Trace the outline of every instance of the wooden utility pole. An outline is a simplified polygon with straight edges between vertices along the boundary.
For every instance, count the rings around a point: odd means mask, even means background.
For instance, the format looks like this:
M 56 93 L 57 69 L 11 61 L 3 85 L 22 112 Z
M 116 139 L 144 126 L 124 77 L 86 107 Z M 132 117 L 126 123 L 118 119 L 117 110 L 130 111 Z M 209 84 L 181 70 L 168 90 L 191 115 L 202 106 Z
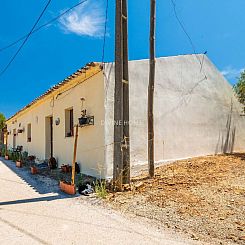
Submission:
M 128 25 L 127 4 L 127 0 L 123 0 L 122 3 L 122 21 L 123 43 L 123 123 L 124 121 L 123 132 L 124 139 L 123 146 L 123 183 L 125 184 L 129 184 L 130 182 L 130 150 L 129 145 L 130 147 L 129 136 L 129 82 L 128 61 Z
M 72 183 L 74 186 L 75 182 L 75 165 L 76 159 L 77 149 L 78 133 L 78 125 L 76 125 L 75 128 L 75 133 L 74 148 L 73 154 L 72 169 Z
M 127 0 L 116 0 L 116 21 L 115 34 L 116 32 L 115 41 L 115 73 L 114 116 L 114 155 L 113 178 L 114 187 L 117 191 L 122 189 L 122 184 L 129 183 L 130 181 L 130 163 L 129 140 L 129 99 L 128 58 L 128 40 L 127 33 L 128 35 L 127 26 Z
M 154 116 L 153 112 L 154 108 L 154 95 L 155 73 L 155 34 L 156 12 L 156 0 L 151 0 L 150 19 L 150 67 L 149 76 L 148 97 L 148 155 L 149 175 L 150 177 L 154 177 Z

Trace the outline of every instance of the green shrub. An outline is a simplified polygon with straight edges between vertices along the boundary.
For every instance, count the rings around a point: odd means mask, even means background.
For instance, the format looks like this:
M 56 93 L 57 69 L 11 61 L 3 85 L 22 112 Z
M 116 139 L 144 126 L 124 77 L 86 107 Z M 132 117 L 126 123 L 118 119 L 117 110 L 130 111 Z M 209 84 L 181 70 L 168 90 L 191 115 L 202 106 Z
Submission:
M 106 184 L 105 180 L 99 180 L 101 181 L 96 180 L 94 187 L 95 185 L 95 192 L 98 197 L 105 198 L 107 194 L 106 185 Z
M 22 154 L 22 158 L 23 162 L 27 162 L 28 158 L 28 152 L 26 151 L 25 150 Z
M 6 155 L 6 151 L 5 147 L 2 147 L 1 152 L 2 156 L 5 156 Z

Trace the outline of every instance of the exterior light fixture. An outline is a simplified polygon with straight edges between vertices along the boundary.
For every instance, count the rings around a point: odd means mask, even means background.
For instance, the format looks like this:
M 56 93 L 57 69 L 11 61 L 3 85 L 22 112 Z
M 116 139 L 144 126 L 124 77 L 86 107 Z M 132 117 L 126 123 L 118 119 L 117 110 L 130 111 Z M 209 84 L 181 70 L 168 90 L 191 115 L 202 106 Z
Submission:
M 55 124 L 58 126 L 60 123 L 60 118 L 58 118 L 55 120 Z

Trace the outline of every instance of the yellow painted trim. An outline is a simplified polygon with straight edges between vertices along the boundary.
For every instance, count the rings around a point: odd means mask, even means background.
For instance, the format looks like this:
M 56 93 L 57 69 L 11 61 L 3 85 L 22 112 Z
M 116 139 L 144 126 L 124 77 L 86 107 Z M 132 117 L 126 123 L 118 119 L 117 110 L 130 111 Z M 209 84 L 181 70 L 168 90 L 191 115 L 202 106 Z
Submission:
M 44 95 L 44 97 L 39 98 L 41 99 L 34 100 L 34 103 L 28 107 L 22 109 L 14 115 L 15 116 L 9 118 L 6 122 L 7 124 L 18 119 L 20 117 L 36 107 L 42 104 L 48 100 L 53 97 L 56 98 L 59 94 L 71 89 L 76 86 L 85 81 L 89 79 L 93 76 L 97 74 L 103 70 L 99 64 L 95 64 L 95 66 L 91 67 L 83 73 L 81 73 L 75 77 L 65 83 L 58 88 L 53 90 L 50 94 Z

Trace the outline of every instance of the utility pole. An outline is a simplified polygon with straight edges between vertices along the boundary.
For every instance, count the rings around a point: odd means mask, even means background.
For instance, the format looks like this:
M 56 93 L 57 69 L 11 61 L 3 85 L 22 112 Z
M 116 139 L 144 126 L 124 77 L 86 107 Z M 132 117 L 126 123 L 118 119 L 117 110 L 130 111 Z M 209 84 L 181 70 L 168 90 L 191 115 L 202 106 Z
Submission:
M 77 151 L 78 135 L 78 125 L 76 125 L 75 128 L 75 134 L 74 145 L 73 154 L 72 169 L 72 184 L 75 185 L 75 173 L 76 167 L 75 167 Z
M 114 153 L 113 178 L 114 188 L 119 191 L 122 190 L 122 184 L 126 184 L 130 183 L 130 162 L 129 139 L 129 87 L 128 64 L 128 42 L 127 19 L 127 0 L 116 0 L 116 12 L 115 43 L 115 75 L 114 120 Z
M 154 177 L 154 116 L 153 112 L 154 108 L 154 95 L 155 73 L 155 36 L 156 14 L 156 0 L 151 0 L 150 13 L 150 68 L 149 75 L 148 96 L 148 157 L 149 175 L 150 177 Z

